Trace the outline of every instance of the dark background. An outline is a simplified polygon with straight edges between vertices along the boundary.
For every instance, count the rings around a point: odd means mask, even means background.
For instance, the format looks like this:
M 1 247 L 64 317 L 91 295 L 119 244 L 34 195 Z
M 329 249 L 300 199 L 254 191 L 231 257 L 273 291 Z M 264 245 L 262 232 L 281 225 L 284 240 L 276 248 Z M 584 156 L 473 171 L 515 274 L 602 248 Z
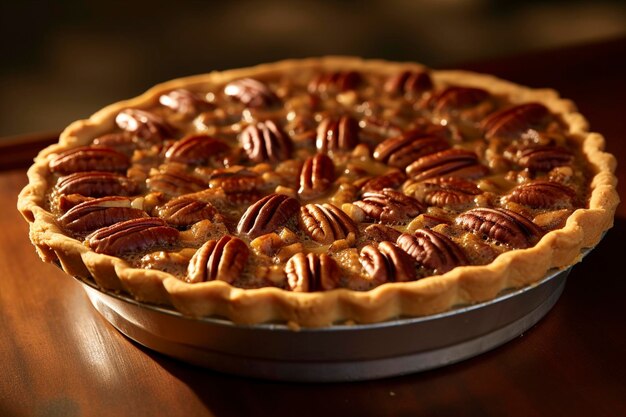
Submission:
M 245 2 L 143 1 L 125 2 L 98 0 L 89 2 L 71 1 L 46 2 L 1 0 L 0 12 L 0 136 L 60 129 L 75 119 L 85 117 L 111 102 L 137 95 L 155 83 L 176 77 L 294 57 L 346 54 L 375 58 L 418 61 L 438 68 L 536 50 L 589 42 L 626 35 L 626 2 L 608 1 L 382 0 L 356 1 L 299 1 L 273 0 Z

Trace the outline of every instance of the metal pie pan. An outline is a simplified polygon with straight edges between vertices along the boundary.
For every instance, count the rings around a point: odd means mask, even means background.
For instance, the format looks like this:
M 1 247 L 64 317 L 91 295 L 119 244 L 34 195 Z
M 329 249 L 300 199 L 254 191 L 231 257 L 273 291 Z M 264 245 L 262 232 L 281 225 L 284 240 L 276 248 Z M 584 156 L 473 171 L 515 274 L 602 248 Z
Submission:
M 321 328 L 295 330 L 283 324 L 238 325 L 220 318 L 190 318 L 172 309 L 141 303 L 125 295 L 103 291 L 90 281 L 78 279 L 96 310 L 124 335 L 153 350 L 189 363 L 225 373 L 273 380 L 307 382 L 325 382 L 367 380 L 401 375 L 440 367 L 479 355 L 517 337 L 538 322 L 554 305 L 563 291 L 570 269 L 554 271 L 536 284 L 509 292 L 487 302 L 459 308 L 440 314 L 423 317 L 399 319 L 373 324 L 337 325 Z

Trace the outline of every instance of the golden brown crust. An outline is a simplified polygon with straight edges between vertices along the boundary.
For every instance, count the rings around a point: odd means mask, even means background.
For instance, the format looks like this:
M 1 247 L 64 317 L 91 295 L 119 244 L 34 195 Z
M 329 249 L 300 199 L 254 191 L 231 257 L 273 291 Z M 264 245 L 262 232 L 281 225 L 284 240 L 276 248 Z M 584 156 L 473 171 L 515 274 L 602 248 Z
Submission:
M 604 151 L 604 139 L 600 134 L 588 132 L 587 120 L 577 112 L 573 103 L 559 97 L 555 91 L 547 89 L 531 89 L 486 75 L 460 71 L 431 71 L 434 82 L 479 87 L 508 97 L 514 104 L 537 100 L 562 117 L 569 127 L 569 133 L 582 141 L 582 149 L 594 169 L 588 208 L 576 210 L 567 220 L 565 227 L 547 233 L 534 247 L 502 253 L 490 265 L 458 267 L 445 274 L 407 283 L 389 283 L 363 293 L 344 289 L 312 293 L 294 293 L 275 288 L 240 289 L 219 281 L 191 284 L 183 282 L 164 272 L 132 268 L 121 259 L 93 252 L 78 241 L 63 234 L 56 224 L 54 216 L 44 210 L 44 196 L 47 189 L 47 165 L 53 155 L 70 148 L 88 144 L 91 139 L 113 129 L 115 114 L 127 107 L 141 108 L 154 103 L 162 92 L 176 88 L 210 84 L 218 85 L 237 78 L 297 68 L 354 69 L 393 73 L 401 69 L 422 69 L 421 64 L 399 63 L 344 57 L 327 57 L 313 59 L 284 61 L 247 68 L 183 78 L 157 85 L 137 98 L 113 104 L 99 111 L 88 119 L 74 122 L 63 131 L 59 143 L 42 150 L 28 172 L 29 184 L 19 193 L 18 208 L 30 225 L 30 237 L 43 260 L 50 262 L 58 261 L 68 274 L 93 279 L 102 289 L 127 292 L 140 301 L 172 305 L 182 313 L 192 316 L 221 316 L 238 323 L 259 323 L 271 321 L 290 322 L 303 326 L 324 326 L 347 320 L 363 323 L 379 322 L 402 316 L 420 316 L 445 311 L 457 305 L 479 302 L 496 297 L 503 289 L 518 288 L 540 280 L 550 269 L 567 267 L 579 261 L 582 249 L 594 246 L 613 223 L 613 217 L 619 198 L 616 192 L 615 158 Z

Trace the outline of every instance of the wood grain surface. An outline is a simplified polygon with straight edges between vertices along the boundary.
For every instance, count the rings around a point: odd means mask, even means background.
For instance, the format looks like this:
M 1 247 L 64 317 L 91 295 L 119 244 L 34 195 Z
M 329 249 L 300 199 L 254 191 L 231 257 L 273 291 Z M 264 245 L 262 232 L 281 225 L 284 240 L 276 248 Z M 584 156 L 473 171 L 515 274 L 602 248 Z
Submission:
M 28 227 L 15 208 L 17 194 L 26 183 L 24 168 L 0 172 L 0 325 L 0 416 L 337 416 L 626 416 L 626 302 L 626 278 L 623 267 L 626 210 L 621 204 L 614 228 L 591 254 L 573 270 L 561 299 L 550 313 L 526 334 L 486 354 L 445 368 L 402 377 L 356 383 L 320 384 L 279 383 L 228 376 L 187 365 L 153 352 L 125 338 L 94 310 L 79 284 L 56 268 L 40 261 L 28 239 Z M 614 55 L 620 51 L 623 59 L 626 41 L 465 66 L 535 86 L 553 86 L 575 101 L 590 120 L 592 128 L 607 135 L 609 150 L 626 162 L 626 149 L 623 99 L 626 93 L 625 64 Z M 623 166 L 619 166 L 620 191 L 626 179 Z

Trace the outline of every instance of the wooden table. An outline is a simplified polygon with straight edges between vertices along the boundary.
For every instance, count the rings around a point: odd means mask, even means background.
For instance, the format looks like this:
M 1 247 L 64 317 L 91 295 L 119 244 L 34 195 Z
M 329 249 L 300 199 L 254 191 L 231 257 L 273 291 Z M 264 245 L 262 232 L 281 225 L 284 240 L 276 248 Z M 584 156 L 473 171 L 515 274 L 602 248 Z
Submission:
M 443 416 L 626 416 L 626 301 L 626 277 L 621 262 L 624 254 L 622 237 L 626 235 L 626 208 L 620 206 L 614 228 L 592 254 L 573 270 L 563 295 L 552 311 L 536 326 L 517 339 L 489 353 L 446 368 L 408 376 L 368 382 L 319 385 L 276 383 L 223 375 L 177 362 L 127 340 L 94 311 L 79 284 L 51 265 L 41 263 L 28 239 L 28 228 L 15 209 L 16 195 L 26 183 L 24 167 L 0 172 L 0 231 L 0 416 L 245 416 L 252 415 L 293 416 L 415 416 L 421 414 Z M 625 114 L 626 78 L 626 39 L 617 41 L 464 66 L 537 87 L 552 86 L 577 102 L 595 130 L 606 134 L 609 150 L 626 162 Z M 37 150 L 39 141 L 30 139 L 29 146 L 13 144 L 0 150 L 4 168 L 8 165 L 6 155 L 30 155 Z M 626 180 L 624 165 L 619 166 L 618 177 Z M 17 157 L 11 161 L 12 168 L 21 165 Z M 619 188 L 624 196 L 624 180 Z

